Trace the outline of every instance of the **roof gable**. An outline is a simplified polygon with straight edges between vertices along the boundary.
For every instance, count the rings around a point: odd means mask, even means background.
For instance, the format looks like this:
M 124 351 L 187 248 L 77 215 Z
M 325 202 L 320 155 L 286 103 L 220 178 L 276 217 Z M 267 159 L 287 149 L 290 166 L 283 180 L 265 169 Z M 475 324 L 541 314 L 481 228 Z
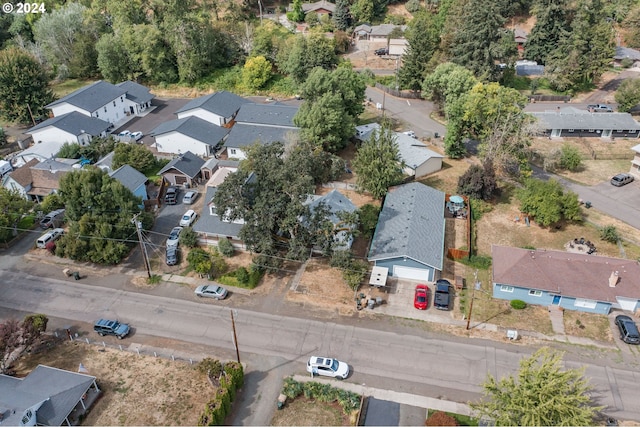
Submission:
M 322 202 L 331 212 L 329 218 L 333 224 L 337 224 L 341 221 L 337 214 L 339 212 L 354 212 L 358 209 L 351 201 L 351 200 L 335 189 L 330 192 L 322 196 L 317 196 L 313 195 L 308 198 L 307 205 L 312 213 Z
M 195 116 L 188 116 L 190 117 L 179 119 L 175 119 L 161 124 L 152 131 L 150 135 L 158 136 L 172 132 L 176 132 L 184 135 L 211 146 L 215 146 L 229 133 L 229 129 L 221 127 Z
M 113 178 L 118 180 L 124 187 L 128 188 L 131 192 L 135 194 L 136 190 L 147 182 L 147 178 L 146 176 L 129 165 L 125 164 L 116 170 L 110 173 L 109 176 Z
M 93 112 L 121 96 L 126 94 L 126 90 L 101 80 L 79 89 L 64 97 L 47 105 L 46 108 L 51 108 L 59 104 L 67 103 L 89 112 Z
M 57 128 L 76 136 L 87 134 L 94 136 L 98 136 L 109 128 L 111 124 L 98 118 L 90 117 L 76 111 L 75 111 L 48 119 L 37 125 L 29 129 L 26 133 L 31 134 L 35 131 L 44 129 L 50 126 Z
M 132 81 L 125 81 L 115 85 L 125 90 L 127 99 L 139 104 L 151 101 L 155 97 L 150 92 L 149 88 Z
M 210 209 L 217 187 L 207 186 L 202 209 L 200 217 L 193 227 L 194 231 L 201 233 L 206 233 L 219 236 L 227 236 L 235 238 L 239 238 L 240 232 L 244 224 L 235 223 L 235 222 L 222 221 L 219 215 L 211 215 Z
M 284 127 L 297 128 L 293 121 L 293 119 L 300 107 L 274 104 L 251 104 L 245 104 L 241 106 L 235 119 L 236 123 L 253 124 L 257 124 Z
M 188 177 L 193 178 L 199 173 L 201 168 L 204 164 L 204 160 L 189 151 L 184 153 L 173 159 L 163 168 L 159 172 L 160 175 L 172 169 L 175 169 Z
M 220 91 L 194 99 L 178 110 L 176 114 L 196 109 L 202 109 L 226 118 L 231 117 L 237 112 L 241 105 L 246 103 L 250 103 L 250 101 L 232 93 L 225 91 Z
M 328 11 L 331 13 L 335 13 L 335 4 L 328 2 L 325 0 L 321 0 L 314 3 L 303 3 L 302 8 L 304 13 L 308 13 L 308 12 L 321 10 L 323 9 Z
M 9 173 L 8 176 L 14 181 L 25 189 L 31 185 L 33 180 L 31 171 L 31 167 L 39 163 L 38 159 L 35 158 L 30 160 L 25 164 Z
M 417 182 L 396 186 L 390 189 L 385 198 L 384 204 L 380 214 L 369 252 L 368 259 L 372 261 L 398 257 L 408 257 L 442 271 L 444 252 L 444 233 L 445 221 L 444 217 L 445 193 Z
M 395 133 L 401 160 L 409 167 L 415 170 L 418 167 L 432 158 L 444 158 L 444 156 L 430 149 L 420 141 L 408 135 L 401 133 Z

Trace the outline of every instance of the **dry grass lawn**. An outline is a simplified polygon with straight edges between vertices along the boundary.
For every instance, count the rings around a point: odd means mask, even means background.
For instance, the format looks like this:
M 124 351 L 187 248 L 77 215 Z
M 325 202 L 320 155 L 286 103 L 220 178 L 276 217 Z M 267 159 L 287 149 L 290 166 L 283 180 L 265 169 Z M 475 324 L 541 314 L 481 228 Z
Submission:
M 205 377 L 192 366 L 183 362 L 173 361 L 93 346 L 78 341 L 74 342 L 65 341 L 55 347 L 37 354 L 27 355 L 21 358 L 17 367 L 17 376 L 25 376 L 39 364 L 45 365 L 76 372 L 80 363 L 88 369 L 89 373 L 97 378 L 98 387 L 102 390 L 103 396 L 96 402 L 83 422 L 86 425 L 196 425 L 206 402 L 213 396 L 214 390 Z
M 292 401 L 288 401 L 283 409 L 276 412 L 271 421 L 271 426 L 347 426 L 352 425 L 349 420 L 349 416 L 345 415 L 340 406 L 337 402 L 331 403 L 320 402 L 300 396 Z
M 612 343 L 614 342 L 613 334 L 608 317 L 604 315 L 580 312 L 572 310 L 563 310 L 563 316 L 565 332 L 569 335 L 594 339 L 600 341 Z

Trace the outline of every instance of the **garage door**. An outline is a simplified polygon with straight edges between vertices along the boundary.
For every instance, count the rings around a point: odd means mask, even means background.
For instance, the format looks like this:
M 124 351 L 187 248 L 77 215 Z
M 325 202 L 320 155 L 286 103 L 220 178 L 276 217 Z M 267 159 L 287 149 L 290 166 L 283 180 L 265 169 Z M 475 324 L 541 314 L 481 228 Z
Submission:
M 631 311 L 635 310 L 636 308 L 637 300 L 633 299 L 629 299 L 620 297 L 617 297 L 617 300 L 620 305 L 620 308 L 624 310 Z
M 425 269 L 412 268 L 406 267 L 394 266 L 393 271 L 393 276 L 400 278 L 425 281 L 429 281 L 429 271 Z

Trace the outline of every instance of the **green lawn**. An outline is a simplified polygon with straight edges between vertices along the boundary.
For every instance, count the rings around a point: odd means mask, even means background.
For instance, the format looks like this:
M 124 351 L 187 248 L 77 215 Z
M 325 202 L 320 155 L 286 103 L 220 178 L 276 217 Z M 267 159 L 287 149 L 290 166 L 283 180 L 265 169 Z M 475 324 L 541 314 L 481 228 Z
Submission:
M 94 82 L 95 81 L 87 80 L 70 79 L 62 82 L 56 83 L 52 85 L 52 89 L 56 97 L 60 98 L 67 95 L 72 92 Z

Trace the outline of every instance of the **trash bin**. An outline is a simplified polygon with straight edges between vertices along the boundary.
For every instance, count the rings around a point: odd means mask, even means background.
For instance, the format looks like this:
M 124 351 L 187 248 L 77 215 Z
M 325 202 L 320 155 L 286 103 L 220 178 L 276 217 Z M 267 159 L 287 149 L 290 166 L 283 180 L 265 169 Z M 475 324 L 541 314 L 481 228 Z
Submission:
M 439 133 L 437 132 L 434 133 L 434 138 L 438 139 L 439 137 Z
M 375 300 L 373 299 L 369 299 L 368 302 L 367 306 L 369 309 L 373 309 L 375 305 Z
M 593 205 L 592 204 L 590 201 L 586 201 L 585 203 L 585 207 L 588 208 L 589 208 Z
M 382 298 L 383 297 L 378 297 L 380 296 L 376 297 L 376 305 L 381 305 L 383 301 Z
M 80 280 L 80 276 L 79 272 L 75 271 L 77 272 L 73 272 L 73 276 L 75 280 Z

